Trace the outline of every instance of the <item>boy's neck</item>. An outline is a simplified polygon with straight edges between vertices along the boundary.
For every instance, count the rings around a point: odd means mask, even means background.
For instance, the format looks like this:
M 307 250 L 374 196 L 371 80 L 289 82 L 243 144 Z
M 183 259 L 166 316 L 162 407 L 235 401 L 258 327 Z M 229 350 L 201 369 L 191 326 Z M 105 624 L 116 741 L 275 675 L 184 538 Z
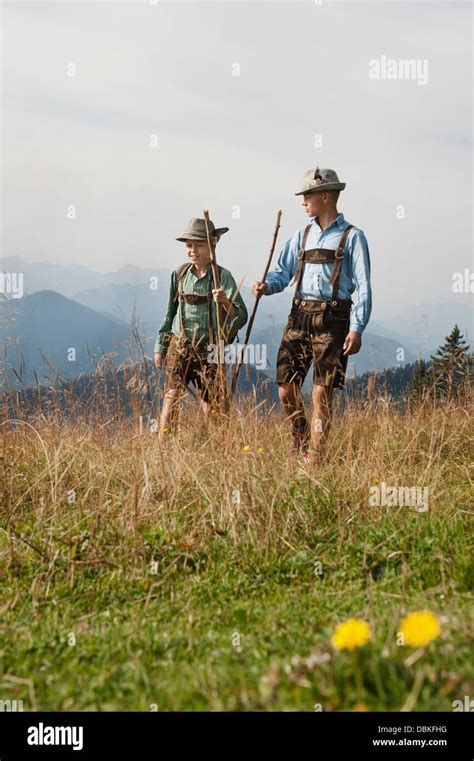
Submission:
M 323 212 L 317 219 L 317 221 L 322 231 L 323 230 L 330 226 L 331 223 L 335 221 L 335 220 L 339 214 L 338 210 L 334 207 Z
M 192 266 L 195 273 L 198 277 L 203 277 L 207 272 L 210 263 L 210 259 L 206 264 L 199 268 L 194 263 Z

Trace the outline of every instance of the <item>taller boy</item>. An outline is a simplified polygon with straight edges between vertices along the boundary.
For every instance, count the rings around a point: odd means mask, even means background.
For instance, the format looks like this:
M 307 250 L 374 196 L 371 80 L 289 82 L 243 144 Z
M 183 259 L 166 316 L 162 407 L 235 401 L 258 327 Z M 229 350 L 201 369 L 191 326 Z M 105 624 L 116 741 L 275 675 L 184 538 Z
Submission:
M 276 380 L 282 405 L 291 420 L 295 448 L 304 453 L 306 462 L 320 460 L 330 428 L 332 389 L 343 387 L 348 357 L 361 349 L 361 335 L 369 320 L 371 309 L 370 261 L 367 241 L 362 231 L 346 221 L 337 208 L 339 194 L 346 184 L 340 181 L 334 170 L 317 168 L 306 171 L 301 190 L 294 195 L 302 195 L 306 214 L 313 219 L 307 226 L 300 228 L 284 246 L 274 270 L 268 274 L 264 282 L 255 282 L 252 289 L 255 297 L 259 293 L 269 295 L 283 291 L 293 276 L 296 286 L 291 310 L 278 353 Z M 305 416 L 301 395 L 301 388 L 308 371 L 313 361 L 313 415 L 310 427 Z M 353 305 L 351 295 L 357 288 L 357 302 Z

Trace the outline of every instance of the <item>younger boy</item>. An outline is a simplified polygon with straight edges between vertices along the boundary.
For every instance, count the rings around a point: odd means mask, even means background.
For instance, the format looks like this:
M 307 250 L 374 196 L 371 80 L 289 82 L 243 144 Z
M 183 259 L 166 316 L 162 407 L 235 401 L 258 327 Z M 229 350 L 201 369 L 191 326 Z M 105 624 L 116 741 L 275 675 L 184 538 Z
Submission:
M 204 218 L 192 218 L 185 231 L 177 240 L 185 243 L 189 262 L 180 266 L 172 274 L 166 313 L 159 329 L 155 345 L 155 363 L 157 368 L 166 367 L 165 392 L 160 421 L 160 438 L 175 427 L 181 399 L 188 383 L 193 382 L 198 392 L 203 411 L 207 416 L 215 387 L 218 367 L 214 362 L 209 362 L 208 344 L 217 345 L 217 304 L 222 304 L 224 316 L 222 322 L 225 343 L 229 343 L 248 319 L 247 309 L 229 270 L 219 266 L 221 286 L 218 290 L 214 288 L 209 246 Z M 209 222 L 215 246 L 228 227 L 216 228 L 213 223 Z

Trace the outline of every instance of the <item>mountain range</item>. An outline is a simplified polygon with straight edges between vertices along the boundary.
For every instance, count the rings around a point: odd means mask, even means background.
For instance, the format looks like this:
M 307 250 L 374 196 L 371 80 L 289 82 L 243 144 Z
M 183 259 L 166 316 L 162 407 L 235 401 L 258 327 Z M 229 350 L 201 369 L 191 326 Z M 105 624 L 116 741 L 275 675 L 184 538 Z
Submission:
M 141 346 L 132 340 L 132 334 L 138 335 L 146 352 L 151 355 L 158 327 L 165 311 L 168 296 L 170 272 L 164 269 L 144 269 L 128 265 L 110 273 L 98 273 L 80 264 L 60 265 L 44 262 L 29 263 L 17 256 L 2 259 L 1 271 L 23 273 L 25 295 L 21 298 L 4 298 L 0 300 L 0 339 L 2 347 L 3 364 L 14 366 L 24 384 L 35 383 L 39 373 L 42 378 L 51 378 L 51 367 L 55 366 L 65 379 L 88 371 L 106 355 L 112 354 L 111 359 L 116 366 L 137 356 Z M 456 323 L 464 330 L 472 331 L 472 312 L 466 304 L 454 301 L 450 303 L 433 305 L 423 304 L 377 322 L 372 319 L 363 335 L 363 346 L 360 353 L 349 358 L 348 377 L 412 362 L 419 356 L 426 357 L 435 350 Z M 265 345 L 267 353 L 267 373 L 273 378 L 279 342 L 291 304 L 291 293 L 287 292 L 261 299 L 253 328 L 251 343 Z M 250 288 L 243 286 L 241 292 L 250 314 L 254 301 Z M 245 328 L 239 332 L 239 339 L 244 340 Z M 132 321 L 136 326 L 136 331 L 132 331 Z

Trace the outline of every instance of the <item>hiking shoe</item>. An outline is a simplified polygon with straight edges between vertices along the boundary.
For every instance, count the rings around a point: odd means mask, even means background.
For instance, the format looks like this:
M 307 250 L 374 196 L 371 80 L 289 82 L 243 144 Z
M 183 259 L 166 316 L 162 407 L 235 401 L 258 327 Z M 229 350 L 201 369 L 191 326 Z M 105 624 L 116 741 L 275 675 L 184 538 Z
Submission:
M 309 442 L 308 435 L 296 432 L 292 432 L 293 442 L 293 448 L 296 453 L 301 454 L 305 454 L 307 450 Z
M 302 425 L 300 422 L 297 426 L 294 422 L 292 428 L 293 446 L 294 450 L 298 453 L 306 453 L 309 445 L 309 441 L 310 435 L 309 426 L 305 418 Z
M 322 464 L 324 458 L 322 452 L 311 448 L 307 447 L 302 459 L 302 464 L 304 468 L 309 469 L 317 465 Z

